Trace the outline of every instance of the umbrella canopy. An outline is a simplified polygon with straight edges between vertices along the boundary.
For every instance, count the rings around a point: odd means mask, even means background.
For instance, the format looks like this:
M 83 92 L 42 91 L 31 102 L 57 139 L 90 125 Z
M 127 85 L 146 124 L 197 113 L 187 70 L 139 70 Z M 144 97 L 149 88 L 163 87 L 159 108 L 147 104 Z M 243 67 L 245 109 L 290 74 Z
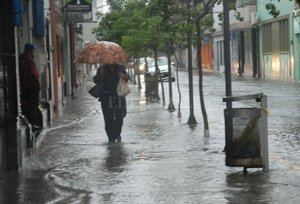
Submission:
M 117 63 L 121 64 L 126 62 L 127 58 L 125 52 L 121 46 L 115 43 L 107 41 L 99 41 L 97 42 L 89 43 L 85 45 L 85 46 L 81 51 L 80 53 L 77 61 L 82 63 L 91 64 L 112 64 Z

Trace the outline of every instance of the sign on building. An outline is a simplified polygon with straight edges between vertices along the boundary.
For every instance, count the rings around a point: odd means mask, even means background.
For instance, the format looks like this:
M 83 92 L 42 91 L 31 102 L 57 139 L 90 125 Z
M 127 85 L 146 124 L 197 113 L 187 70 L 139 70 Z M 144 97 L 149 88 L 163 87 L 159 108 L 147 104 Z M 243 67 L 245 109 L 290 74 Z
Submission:
M 64 8 L 65 13 L 65 17 L 67 17 L 68 21 L 76 22 L 80 22 L 91 21 L 92 19 L 92 0 L 66 0 L 65 9 Z
M 92 9 L 92 0 L 67 0 L 66 3 L 67 11 L 76 12 L 90 12 Z

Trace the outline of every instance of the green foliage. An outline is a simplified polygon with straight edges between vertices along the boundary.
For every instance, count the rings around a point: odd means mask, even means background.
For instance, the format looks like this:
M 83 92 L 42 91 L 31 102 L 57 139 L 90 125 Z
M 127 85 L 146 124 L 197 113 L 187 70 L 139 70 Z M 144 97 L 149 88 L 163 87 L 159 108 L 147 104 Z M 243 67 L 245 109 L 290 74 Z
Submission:
M 213 21 L 212 8 L 217 3 L 222 3 L 222 0 L 212 0 L 208 1 L 198 0 L 189 0 L 194 5 L 187 9 L 187 1 L 177 0 L 106 0 L 110 8 L 110 12 L 104 15 L 99 15 L 101 21 L 98 26 L 94 31 L 98 39 L 112 41 L 122 45 L 131 58 L 143 57 L 149 55 L 149 51 L 161 51 L 166 52 L 170 47 L 170 42 L 175 47 L 186 48 L 186 43 L 187 33 L 196 33 L 196 25 L 199 24 L 201 29 L 201 35 L 213 31 Z M 272 2 L 266 5 L 266 9 L 275 17 L 280 13 Z M 236 0 L 230 0 L 230 9 L 235 10 Z M 234 16 L 241 21 L 244 19 L 238 11 Z M 187 24 L 187 19 L 190 19 L 189 24 Z M 221 12 L 218 17 L 222 18 Z M 193 41 L 196 42 L 196 37 Z
M 275 16 L 273 17 L 277 17 L 280 13 L 279 9 L 278 11 L 277 9 L 273 3 L 268 3 L 268 5 L 267 3 L 265 7 L 266 9 L 267 10 L 268 10 L 270 15 Z

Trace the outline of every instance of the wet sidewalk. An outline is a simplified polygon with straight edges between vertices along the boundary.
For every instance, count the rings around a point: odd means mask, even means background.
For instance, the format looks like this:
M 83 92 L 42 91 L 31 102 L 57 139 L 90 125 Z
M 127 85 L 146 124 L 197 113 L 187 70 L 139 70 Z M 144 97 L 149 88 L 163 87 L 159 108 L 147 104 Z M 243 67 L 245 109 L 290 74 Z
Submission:
M 295 84 L 239 79 L 233 80 L 234 94 L 239 94 L 264 92 L 268 95 L 269 103 L 269 134 L 270 172 L 264 174 L 261 169 L 251 169 L 248 175 L 244 176 L 241 168 L 229 168 L 224 165 L 225 156 L 222 150 L 225 144 L 223 111 L 225 104 L 221 102 L 224 94 L 224 79 L 219 76 L 206 76 L 204 81 L 207 108 L 210 125 L 211 137 L 204 137 L 197 89 L 195 87 L 195 116 L 200 124 L 192 130 L 186 124 L 188 117 L 188 92 L 187 73 L 180 72 L 183 99 L 182 104 L 182 119 L 177 118 L 177 112 L 169 113 L 161 103 L 153 103 L 147 104 L 143 92 L 132 86 L 132 94 L 127 98 L 128 111 L 123 130 L 123 143 L 108 145 L 106 137 L 100 104 L 88 95 L 87 91 L 93 84 L 86 84 L 78 93 L 75 100 L 64 107 L 63 115 L 54 119 L 53 126 L 49 129 L 41 140 L 35 154 L 28 156 L 23 167 L 18 174 L 10 173 L 1 185 L 0 203 L 24 203 L 28 204 L 53 203 L 300 203 L 300 180 L 300 105 L 299 86 Z M 177 108 L 178 96 L 174 85 L 174 101 Z M 196 77 L 194 83 L 197 88 Z

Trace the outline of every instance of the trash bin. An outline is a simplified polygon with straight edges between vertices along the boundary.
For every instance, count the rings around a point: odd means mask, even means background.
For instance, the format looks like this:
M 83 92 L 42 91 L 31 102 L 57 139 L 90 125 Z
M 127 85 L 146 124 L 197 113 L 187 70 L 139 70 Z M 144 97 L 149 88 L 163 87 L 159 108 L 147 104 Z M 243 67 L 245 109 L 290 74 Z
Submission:
M 149 101 L 153 101 L 153 100 L 157 101 L 159 100 L 158 91 L 158 76 L 159 75 L 155 74 L 146 73 L 145 76 L 145 94 L 148 102 Z
M 226 166 L 235 167 L 244 167 L 245 172 L 247 168 L 263 168 L 265 172 L 269 169 L 268 162 L 268 144 L 267 121 L 267 96 L 262 93 L 258 94 L 239 96 L 235 97 L 235 96 L 223 98 L 223 102 L 238 102 L 250 100 L 256 100 L 259 106 L 253 107 L 243 107 L 227 109 L 224 110 L 225 120 L 225 124 L 226 132 L 225 130 L 226 142 L 225 150 L 226 156 Z

